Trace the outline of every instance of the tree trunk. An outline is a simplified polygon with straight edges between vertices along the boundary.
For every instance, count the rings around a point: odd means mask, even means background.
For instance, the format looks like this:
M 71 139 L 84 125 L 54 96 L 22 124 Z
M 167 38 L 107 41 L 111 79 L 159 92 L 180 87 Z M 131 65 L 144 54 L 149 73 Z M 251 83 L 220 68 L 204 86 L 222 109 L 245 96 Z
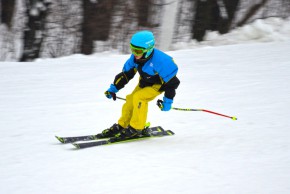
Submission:
M 207 0 L 209 1 L 198 0 L 196 3 L 196 9 L 194 17 L 194 20 L 192 28 L 193 39 L 195 39 L 199 41 L 202 41 L 207 30 L 213 30 L 217 29 L 217 22 L 220 16 L 216 1 L 217 0 Z
M 221 0 L 208 0 L 206 1 L 198 0 L 196 4 L 196 8 L 194 22 L 192 29 L 193 38 L 199 41 L 202 41 L 204 37 L 207 30 L 216 31 L 217 31 L 222 34 L 227 33 L 230 29 L 230 27 L 234 18 L 240 0 L 223 0 L 221 3 Z M 223 15 L 221 11 L 222 6 L 224 6 L 223 13 Z
M 1 0 L 1 22 L 7 25 L 9 29 L 11 28 L 13 15 L 14 15 L 15 7 L 15 0 Z
M 30 61 L 34 59 L 39 58 L 41 48 L 44 36 L 45 30 L 45 23 L 49 5 L 49 3 L 45 3 L 44 0 L 39 0 L 36 2 L 33 0 L 27 0 L 26 3 L 26 7 L 27 23 L 24 32 L 23 41 L 24 39 L 23 46 L 23 51 L 22 56 L 20 60 L 22 62 L 26 61 Z
M 93 2 L 90 0 L 83 0 L 83 14 L 82 33 L 81 52 L 82 54 L 86 54 L 88 55 L 93 53 L 94 45 L 94 41 L 97 40 L 103 40 L 103 41 L 107 40 L 109 36 L 109 32 L 111 24 L 111 14 L 112 8 L 114 4 L 113 0 L 98 0 L 97 2 Z
M 228 17 L 226 18 L 222 18 L 220 19 L 218 31 L 222 34 L 228 33 L 231 27 L 233 21 L 235 17 L 240 0 L 223 0 L 227 14 Z
M 149 27 L 150 27 L 149 16 L 149 10 L 151 2 L 151 0 L 136 0 L 138 22 L 138 26 Z

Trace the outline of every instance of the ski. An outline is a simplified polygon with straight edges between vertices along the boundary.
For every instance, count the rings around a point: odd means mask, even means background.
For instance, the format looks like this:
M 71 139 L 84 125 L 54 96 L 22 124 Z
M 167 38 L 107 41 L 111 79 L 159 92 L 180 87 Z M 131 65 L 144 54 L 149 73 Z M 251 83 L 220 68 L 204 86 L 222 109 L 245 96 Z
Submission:
M 124 139 L 119 139 L 115 137 L 105 140 L 101 140 L 89 142 L 83 143 L 73 143 L 74 146 L 78 149 L 88 148 L 97 146 L 108 145 L 119 143 L 122 143 L 136 141 L 143 139 L 153 138 L 160 137 L 175 135 L 173 134 L 175 133 L 170 130 L 163 130 L 159 131 L 149 132 L 149 135 L 133 137 L 134 138 Z
M 81 136 L 67 137 L 63 137 L 55 136 L 60 142 L 64 144 L 69 143 L 73 143 L 79 141 L 87 141 L 101 139 L 96 137 L 98 136 L 94 135 L 84 135 L 86 136 Z
M 69 143 L 73 143 L 79 141 L 88 141 L 102 139 L 109 139 L 107 138 L 98 138 L 97 135 L 87 135 L 83 136 L 79 136 L 67 137 L 63 137 L 55 136 L 60 142 L 64 144 Z M 161 127 L 160 126 L 156 127 L 148 127 L 147 130 L 152 132 L 157 131 L 163 131 L 165 130 Z

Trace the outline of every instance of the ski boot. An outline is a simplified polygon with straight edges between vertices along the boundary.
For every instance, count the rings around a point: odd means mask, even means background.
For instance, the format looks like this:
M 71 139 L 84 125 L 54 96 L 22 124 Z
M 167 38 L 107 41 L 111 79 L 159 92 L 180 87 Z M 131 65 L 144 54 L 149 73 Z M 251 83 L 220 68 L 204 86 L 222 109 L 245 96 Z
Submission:
M 96 137 L 99 138 L 108 138 L 113 137 L 117 134 L 121 132 L 124 128 L 118 124 L 115 124 L 109 128 L 102 131 L 102 133 L 97 134 Z
M 151 136 L 148 128 L 150 127 L 148 127 L 144 128 L 141 132 L 142 136 Z
M 122 131 L 114 136 L 118 139 L 128 139 L 134 137 L 143 135 L 142 132 L 144 130 L 137 130 L 130 126 L 127 126 L 129 127 L 122 129 L 124 130 L 120 130 Z

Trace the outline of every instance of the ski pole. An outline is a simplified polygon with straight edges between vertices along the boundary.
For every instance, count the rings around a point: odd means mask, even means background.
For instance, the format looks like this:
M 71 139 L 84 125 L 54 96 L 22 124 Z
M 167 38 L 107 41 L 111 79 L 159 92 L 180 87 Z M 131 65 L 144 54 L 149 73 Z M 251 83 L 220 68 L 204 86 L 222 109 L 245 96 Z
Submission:
M 180 108 L 172 107 L 171 109 L 182 111 L 200 111 L 209 113 L 225 117 L 230 118 L 233 120 L 237 120 L 237 117 L 224 115 L 224 114 L 219 113 L 204 109 L 198 109 L 184 108 Z M 159 99 L 157 101 L 157 106 L 161 109 L 162 109 L 162 105 L 163 101 Z M 127 99 L 123 98 L 116 96 L 116 98 L 122 100 L 127 101 L 125 100 Z
M 122 100 L 127 101 L 125 100 L 127 99 L 123 98 L 116 96 L 116 98 Z
M 229 116 L 215 112 L 209 110 L 203 109 L 196 109 L 184 108 L 180 108 L 172 107 L 171 109 L 182 111 L 200 111 L 209 113 L 225 117 L 230 118 L 233 120 L 237 120 L 237 118 L 232 116 Z M 163 101 L 159 99 L 157 101 L 157 106 L 160 108 L 162 108 L 162 105 Z

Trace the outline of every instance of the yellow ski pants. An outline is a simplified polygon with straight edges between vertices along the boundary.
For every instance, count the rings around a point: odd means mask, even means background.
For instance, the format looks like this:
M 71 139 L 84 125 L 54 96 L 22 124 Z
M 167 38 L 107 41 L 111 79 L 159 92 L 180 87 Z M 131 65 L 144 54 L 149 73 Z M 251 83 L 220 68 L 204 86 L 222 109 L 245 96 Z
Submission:
M 162 85 L 156 84 L 155 85 L 142 88 L 141 88 L 137 85 L 131 94 L 127 95 L 126 97 L 126 101 L 122 108 L 122 115 L 118 121 L 118 124 L 125 128 L 129 125 L 135 129 L 138 130 L 143 130 L 147 119 L 148 107 L 148 102 L 149 102 L 153 100 L 163 92 L 158 91 L 161 86 Z

